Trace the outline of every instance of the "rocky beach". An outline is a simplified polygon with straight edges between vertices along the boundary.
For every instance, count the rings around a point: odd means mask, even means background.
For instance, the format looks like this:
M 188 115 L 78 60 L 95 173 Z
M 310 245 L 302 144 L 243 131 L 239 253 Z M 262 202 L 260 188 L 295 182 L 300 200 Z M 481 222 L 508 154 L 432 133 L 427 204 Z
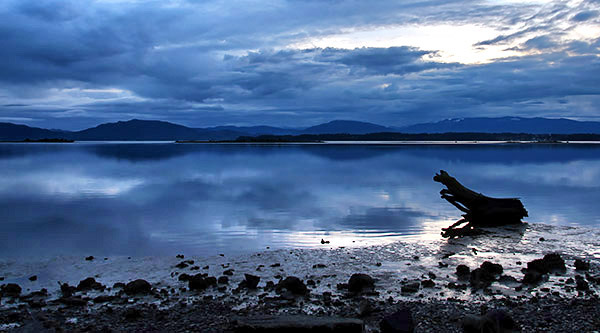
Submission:
M 472 237 L 432 240 L 414 238 L 376 246 L 342 246 L 315 239 L 315 248 L 269 250 L 245 255 L 204 257 L 182 254 L 165 257 L 64 257 L 39 261 L 5 260 L 0 263 L 1 294 L 0 307 L 0 330 L 20 332 L 61 331 L 182 331 L 251 331 L 280 330 L 321 331 L 325 328 L 341 332 L 405 332 L 508 332 L 513 331 L 592 332 L 600 328 L 600 319 L 595 315 L 600 309 L 597 296 L 600 279 L 600 231 L 591 228 L 527 224 L 523 226 L 487 229 L 485 234 Z

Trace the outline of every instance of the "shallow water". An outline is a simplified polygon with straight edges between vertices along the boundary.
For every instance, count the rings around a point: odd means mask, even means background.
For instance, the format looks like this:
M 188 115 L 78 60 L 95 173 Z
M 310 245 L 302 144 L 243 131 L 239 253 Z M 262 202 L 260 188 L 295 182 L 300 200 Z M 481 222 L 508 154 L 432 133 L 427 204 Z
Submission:
M 439 197 L 440 184 L 433 182 L 432 177 L 440 168 L 446 170 L 467 186 L 491 196 L 519 196 L 529 212 L 528 222 L 593 227 L 600 226 L 600 147 L 593 145 L 368 145 L 240 145 L 149 143 L 77 143 L 73 144 L 0 144 L 0 257 L 51 257 L 63 255 L 127 256 L 151 256 L 181 253 L 205 256 L 246 253 L 277 248 L 319 247 L 321 237 L 338 246 L 386 244 L 399 239 L 439 239 L 439 229 L 459 218 L 459 212 Z

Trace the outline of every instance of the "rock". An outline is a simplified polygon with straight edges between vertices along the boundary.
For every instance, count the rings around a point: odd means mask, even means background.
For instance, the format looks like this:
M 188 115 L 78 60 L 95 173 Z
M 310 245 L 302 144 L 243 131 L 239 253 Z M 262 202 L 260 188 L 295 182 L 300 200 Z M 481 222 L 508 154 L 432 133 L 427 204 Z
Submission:
M 71 297 L 77 290 L 77 288 L 73 286 L 68 285 L 67 283 L 64 283 L 60 285 L 60 289 L 62 294 L 62 297 Z
M 245 275 L 244 273 L 245 279 L 245 280 L 240 283 L 239 287 L 241 288 L 256 289 L 258 284 L 260 280 L 260 277 L 246 273 Z
M 184 255 L 182 254 L 178 254 L 177 253 L 176 258 L 181 259 L 185 258 L 184 257 Z
M 467 285 L 465 284 L 457 284 L 453 282 L 451 282 L 446 286 L 450 289 L 457 290 L 465 290 L 467 289 Z
M 374 282 L 373 278 L 366 274 L 358 273 L 354 273 L 350 278 L 348 282 L 348 290 L 351 292 L 361 292 L 366 289 L 370 290 L 374 289 Z
M 327 266 L 325 264 L 319 263 L 320 264 L 316 264 L 312 266 L 313 269 L 318 268 L 326 268 Z
M 232 276 L 234 271 L 233 269 L 227 269 L 229 270 L 225 270 L 223 273 L 223 275 L 225 275 Z
M 94 289 L 95 290 L 104 290 L 105 288 L 106 287 L 96 281 L 93 277 L 89 277 L 85 279 L 80 281 L 76 289 L 79 291 L 85 291 Z
M 270 265 L 270 267 L 275 268 L 275 267 L 279 267 L 282 265 L 280 263 L 277 263 Z
M 308 290 L 306 286 L 303 281 L 298 278 L 293 276 L 289 276 L 284 279 L 277 284 L 276 289 L 279 293 L 283 288 L 295 295 L 304 295 L 308 294 Z
M 495 264 L 488 261 L 486 261 L 481 264 L 480 268 L 484 270 L 493 275 L 501 275 L 503 272 L 503 267 L 499 264 Z
M 316 282 L 314 280 L 310 279 L 309 278 L 306 282 L 306 285 L 309 286 L 314 287 L 316 286 Z
M 95 259 L 94 256 L 89 256 L 84 259 L 87 261 L 91 261 Z
M 460 278 L 461 278 L 465 279 L 469 277 L 471 272 L 470 273 L 470 269 L 468 266 L 461 264 L 456 267 L 456 275 Z
M 184 273 L 180 275 L 179 274 L 178 280 L 181 281 L 189 281 L 192 277 L 191 275 Z
M 112 288 L 114 289 L 121 288 L 119 289 L 124 289 L 126 285 L 125 284 L 121 282 L 116 282 L 118 283 L 114 283 Z
M 333 317 L 320 317 L 304 315 L 282 315 L 278 316 L 262 316 L 256 317 L 240 318 L 234 332 L 313 332 L 350 333 L 359 333 L 363 332 L 364 324 L 362 320 L 356 319 Z
M 206 277 L 205 280 L 209 287 L 210 286 L 217 286 L 217 279 L 215 277 L 209 276 L 210 277 Z
M 487 271 L 481 268 L 477 268 L 471 272 L 469 281 L 472 288 L 476 290 L 479 289 L 484 289 L 490 286 L 495 279 L 494 275 Z
M 401 287 L 401 292 L 404 293 L 413 293 L 418 292 L 418 291 L 420 287 L 420 283 L 417 281 L 415 282 L 411 282 L 406 284 Z
M 190 290 L 195 290 L 202 291 L 209 287 L 210 286 L 209 281 L 207 281 L 202 274 L 197 274 L 193 276 L 188 280 L 188 286 Z
M 488 312 L 483 316 L 470 315 L 464 318 L 462 323 L 463 331 L 466 333 L 478 333 L 482 332 L 489 333 L 507 333 L 515 331 L 518 331 L 518 326 L 512 318 L 509 313 L 500 309 L 492 310 Z
M 321 244 L 329 244 L 330 242 L 331 241 L 326 241 L 323 239 L 321 239 Z
M 218 284 L 228 284 L 229 282 L 229 278 L 226 276 L 220 276 L 218 279 Z
M 589 290 L 589 285 L 587 281 L 585 281 L 583 277 L 579 275 L 576 275 L 575 277 L 576 285 L 576 289 L 581 291 L 585 291 Z
M 13 297 L 18 297 L 22 291 L 21 287 L 17 284 L 13 283 L 9 283 L 9 284 L 2 285 L 0 288 L 0 295 L 4 296 Z
M 435 286 L 435 282 L 433 280 L 429 279 L 427 280 L 425 280 L 421 281 L 421 286 L 424 288 L 433 288 Z
M 552 273 L 559 272 L 563 273 L 566 272 L 566 267 L 564 261 L 558 253 L 551 253 L 546 255 L 541 259 L 536 259 L 528 263 L 527 264 L 527 271 L 536 271 L 542 274 Z
M 414 332 L 415 326 L 410 309 L 405 308 L 399 310 L 394 313 L 384 317 L 380 322 L 379 326 L 380 326 L 381 333 L 405 333 Z
M 125 288 L 124 289 L 125 293 L 129 295 L 140 294 L 147 294 L 151 292 L 151 284 L 146 281 L 142 279 L 137 279 L 126 284 Z
M 185 260 L 187 261 L 182 261 L 176 265 L 174 266 L 177 268 L 182 269 L 194 264 L 194 260 Z
M 38 280 L 37 279 L 37 275 L 34 275 L 28 278 L 28 279 L 33 282 L 34 281 Z
M 576 270 L 584 271 L 588 271 L 590 269 L 590 265 L 589 261 L 585 261 L 580 259 L 576 259 L 574 263 Z
M 428 272 L 428 277 L 432 280 L 436 279 L 437 275 L 432 272 Z

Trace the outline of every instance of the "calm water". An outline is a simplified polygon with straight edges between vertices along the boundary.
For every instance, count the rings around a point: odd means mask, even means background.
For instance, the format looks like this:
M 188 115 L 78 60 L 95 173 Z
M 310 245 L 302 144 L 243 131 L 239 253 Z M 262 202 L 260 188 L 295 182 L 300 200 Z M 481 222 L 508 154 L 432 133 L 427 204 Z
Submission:
M 530 213 L 527 221 L 551 224 L 600 226 L 600 147 L 591 145 L 435 146 L 287 145 L 282 146 L 204 145 L 161 143 L 148 144 L 76 143 L 72 144 L 0 144 L 0 253 L 1 257 L 84 254 L 105 255 L 152 255 L 233 253 L 283 247 L 318 246 L 321 238 L 331 240 L 333 245 L 371 244 L 403 237 L 439 238 L 439 228 L 459 218 L 459 212 L 438 196 L 441 185 L 431 180 L 435 172 L 442 168 L 471 188 L 492 196 L 519 196 Z

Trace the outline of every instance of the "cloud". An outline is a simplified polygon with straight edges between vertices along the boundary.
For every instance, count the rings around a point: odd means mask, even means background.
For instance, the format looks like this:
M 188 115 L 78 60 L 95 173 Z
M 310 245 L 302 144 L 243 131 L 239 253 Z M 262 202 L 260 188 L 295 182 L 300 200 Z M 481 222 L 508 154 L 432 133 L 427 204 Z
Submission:
M 292 1 L 276 0 L 258 5 L 249 1 L 229 2 L 179 0 L 138 2 L 134 1 L 59 1 L 7 0 L 0 3 L 0 33 L 3 43 L 0 56 L 0 116 L 4 119 L 21 119 L 36 126 L 78 129 L 103 122 L 135 118 L 168 120 L 195 127 L 223 124 L 267 124 L 293 126 L 307 126 L 337 118 L 353 119 L 400 125 L 452 116 L 487 115 L 552 115 L 563 112 L 569 117 L 586 116 L 597 104 L 597 68 L 598 40 L 596 35 L 598 3 L 553 2 L 544 6 L 517 3 L 491 4 L 474 1 L 379 1 L 375 4 L 358 1 Z M 485 64 L 447 63 L 438 48 L 404 44 L 375 47 L 342 47 L 344 40 L 362 31 L 385 42 L 390 31 L 423 34 L 428 28 L 467 24 L 484 27 L 481 34 L 487 36 L 464 53 L 491 52 L 497 56 Z M 310 41 L 332 40 L 328 47 L 312 47 Z M 566 79 L 570 86 L 551 84 Z M 527 103 L 533 100 L 544 102 L 543 106 Z M 393 27 L 411 27 L 403 31 Z

